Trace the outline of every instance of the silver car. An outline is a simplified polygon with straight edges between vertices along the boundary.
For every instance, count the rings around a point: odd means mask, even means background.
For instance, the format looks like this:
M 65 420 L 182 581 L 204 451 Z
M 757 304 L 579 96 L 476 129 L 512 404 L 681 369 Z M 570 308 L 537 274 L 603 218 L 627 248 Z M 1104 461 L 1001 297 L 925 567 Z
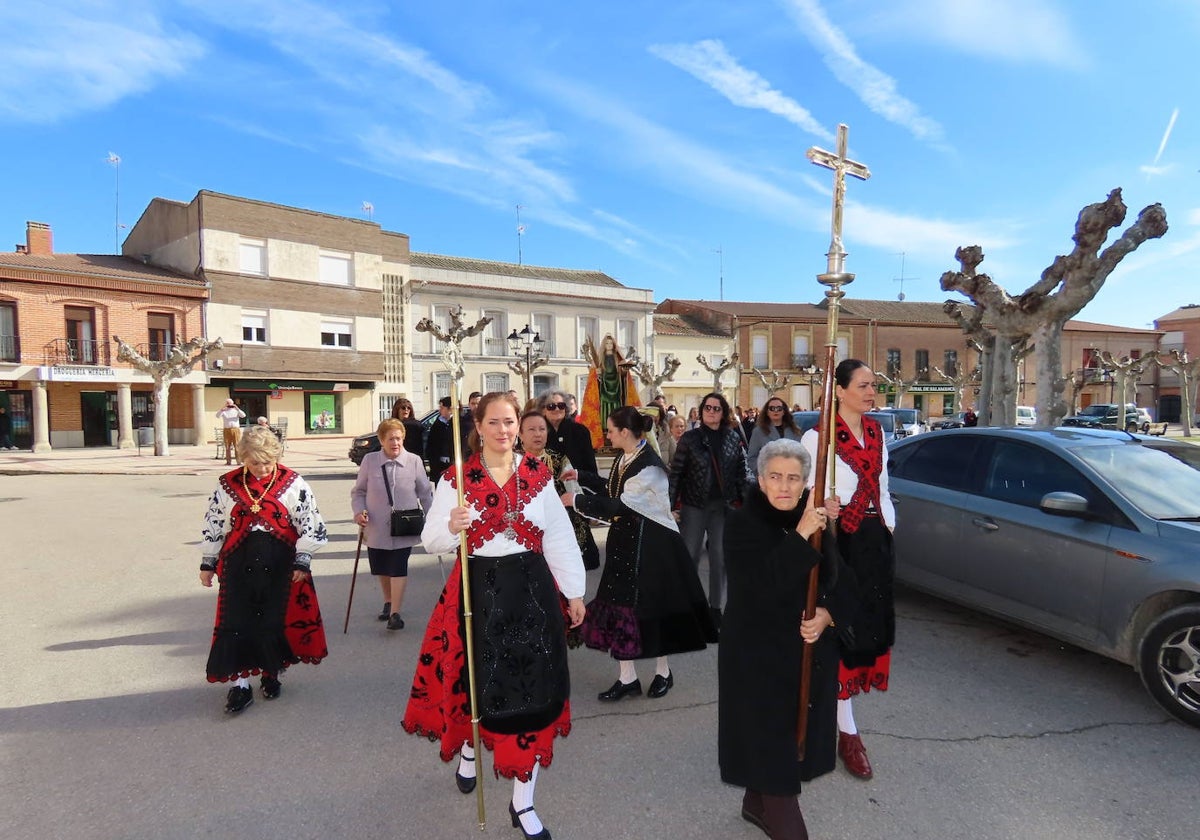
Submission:
M 1200 448 L 1181 442 L 1111 431 L 1064 427 L 1052 430 L 978 427 L 904 439 L 889 447 L 890 489 L 898 511 L 895 537 L 897 578 L 914 587 L 1009 620 L 1136 667 L 1152 697 L 1171 714 L 1191 725 L 1200 726 Z

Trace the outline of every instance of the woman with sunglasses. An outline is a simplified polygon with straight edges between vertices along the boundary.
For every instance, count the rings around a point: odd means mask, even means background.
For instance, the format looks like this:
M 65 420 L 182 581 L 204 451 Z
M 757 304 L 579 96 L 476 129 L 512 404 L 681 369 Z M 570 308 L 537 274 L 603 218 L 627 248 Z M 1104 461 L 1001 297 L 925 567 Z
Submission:
M 549 434 L 546 447 L 566 457 L 581 475 L 581 483 L 590 487 L 602 484 L 589 431 L 585 426 L 571 419 L 569 415 L 569 402 L 564 392 L 550 391 L 540 397 L 541 409 L 549 426 Z
M 746 459 L 750 482 L 757 481 L 756 468 L 758 454 L 765 445 L 773 440 L 787 439 L 800 441 L 803 434 L 796 424 L 784 401 L 778 397 L 772 396 L 767 401 L 759 414 L 751 432 Z
M 403 449 L 415 455 L 420 459 L 424 459 L 424 430 L 420 422 L 416 417 L 414 407 L 409 399 L 401 397 L 394 402 L 390 417 L 401 421 L 404 426 Z

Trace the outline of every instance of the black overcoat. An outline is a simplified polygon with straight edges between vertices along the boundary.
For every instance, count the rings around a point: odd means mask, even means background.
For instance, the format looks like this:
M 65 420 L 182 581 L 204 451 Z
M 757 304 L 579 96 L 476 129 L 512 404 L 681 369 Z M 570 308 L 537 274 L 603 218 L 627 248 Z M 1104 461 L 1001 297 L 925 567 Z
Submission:
M 839 562 L 834 551 L 825 559 L 795 530 L 808 494 L 794 511 L 776 511 L 756 485 L 750 485 L 744 506 L 726 514 L 725 549 L 728 594 L 719 647 L 719 676 L 718 745 L 721 779 L 727 783 L 775 796 L 798 795 L 802 783 L 835 768 L 837 732 L 836 713 L 839 650 L 834 628 L 827 629 L 814 645 L 805 761 L 797 761 L 796 732 L 803 642 L 798 630 L 805 603 L 809 573 L 815 564 L 823 563 L 819 604 L 828 608 L 836 623 L 838 612 L 835 584 Z

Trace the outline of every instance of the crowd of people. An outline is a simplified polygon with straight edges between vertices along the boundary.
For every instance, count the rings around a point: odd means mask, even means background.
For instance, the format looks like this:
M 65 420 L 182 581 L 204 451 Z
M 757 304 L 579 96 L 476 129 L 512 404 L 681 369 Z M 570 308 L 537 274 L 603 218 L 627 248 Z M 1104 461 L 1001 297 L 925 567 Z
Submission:
M 887 690 L 894 636 L 892 530 L 895 526 L 881 430 L 868 413 L 874 402 L 874 373 L 862 361 L 845 360 L 836 369 L 829 493 L 816 499 L 819 428 L 800 435 L 785 401 L 771 395 L 748 427 L 720 392 L 707 393 L 688 417 L 657 396 L 645 409 L 612 402 L 614 392 L 604 390 L 604 440 L 614 458 L 605 476 L 597 464 L 594 435 L 577 416 L 574 396 L 553 390 L 522 406 L 513 392 L 473 393 L 457 418 L 448 397 L 426 433 L 403 398 L 376 430 L 381 448 L 364 456 L 350 494 L 351 510 L 383 599 L 378 618 L 391 632 L 405 628 L 402 609 L 412 548 L 457 558 L 423 634 L 401 725 L 406 731 L 435 741 L 460 793 L 475 791 L 481 747 L 492 753 L 494 775 L 513 780 L 509 817 L 526 838 L 550 838 L 533 800 L 539 770 L 552 765 L 555 740 L 572 731 L 569 647 L 577 643 L 609 654 L 617 663 L 616 680 L 595 696 L 605 704 L 644 694 L 656 700 L 671 692 L 677 675 L 670 658 L 718 644 L 718 754 L 721 780 L 743 790 L 740 815 L 772 838 L 808 838 L 798 798 L 802 785 L 842 764 L 851 775 L 867 780 L 874 774 L 855 721 L 851 698 Z M 280 462 L 281 446 L 268 427 L 254 426 L 229 441 L 239 465 L 220 477 L 205 514 L 200 582 L 220 582 L 207 679 L 229 684 L 224 711 L 237 715 L 255 701 L 248 679 L 258 675 L 263 699 L 280 697 L 282 673 L 293 663 L 318 662 L 327 655 L 322 619 L 310 571 L 313 553 L 329 539 L 310 485 Z M 800 733 L 801 664 L 807 647 L 812 652 L 804 692 L 809 699 L 806 727 Z M 635 663 L 652 659 L 654 674 L 644 692 Z M 601 569 L 593 598 L 584 603 L 590 569 Z M 602 553 L 592 532 L 597 525 L 608 526 Z M 707 587 L 698 572 L 707 559 Z

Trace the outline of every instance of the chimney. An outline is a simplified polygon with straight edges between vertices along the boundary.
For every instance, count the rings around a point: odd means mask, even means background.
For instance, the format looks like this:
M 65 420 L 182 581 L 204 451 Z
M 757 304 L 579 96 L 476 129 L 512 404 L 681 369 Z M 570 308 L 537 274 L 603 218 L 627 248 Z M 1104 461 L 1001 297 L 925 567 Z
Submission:
M 48 256 L 53 255 L 53 237 L 50 225 L 41 222 L 27 221 L 27 247 L 26 252 L 31 255 Z

